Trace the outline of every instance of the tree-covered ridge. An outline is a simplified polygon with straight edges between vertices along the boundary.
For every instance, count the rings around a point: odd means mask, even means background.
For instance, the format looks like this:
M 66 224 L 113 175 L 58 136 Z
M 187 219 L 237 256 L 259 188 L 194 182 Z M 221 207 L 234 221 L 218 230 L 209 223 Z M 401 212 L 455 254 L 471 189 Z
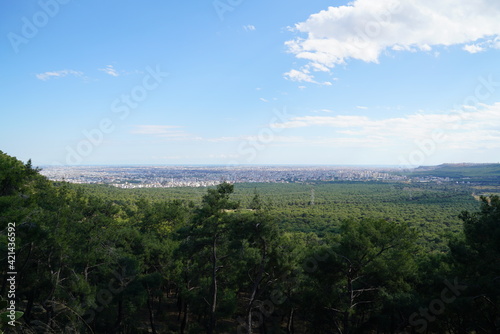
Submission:
M 384 212 L 383 216 L 361 215 L 348 219 L 334 217 L 347 204 L 350 211 L 362 203 L 352 193 L 352 200 L 337 202 L 321 198 L 328 188 L 316 184 L 314 206 L 306 200 L 294 204 L 298 209 L 287 214 L 288 201 L 294 201 L 293 196 L 271 201 L 267 193 L 240 196 L 238 188 L 226 183 L 204 191 L 199 200 L 182 198 L 155 199 L 150 196 L 115 198 L 112 190 L 94 195 L 86 188 L 48 181 L 31 166 L 0 152 L 0 242 L 2 263 L 7 264 L 7 225 L 16 222 L 17 308 L 25 313 L 15 328 L 6 328 L 12 333 L 322 333 L 497 333 L 500 329 L 498 276 L 500 268 L 500 199 L 496 196 L 482 198 L 478 212 L 464 211 L 460 216 L 464 229 L 448 239 L 449 248 L 435 253 L 418 241 L 427 226 L 400 219 L 398 210 Z M 301 213 L 332 205 L 336 209 L 326 212 L 335 228 L 325 228 L 318 232 L 313 225 L 305 231 L 295 227 Z M 436 189 L 436 196 L 421 198 L 419 204 L 450 203 L 444 191 Z M 2 297 L 6 291 L 7 268 L 2 265 Z M 380 192 L 381 203 L 399 192 Z M 414 189 L 411 197 L 418 198 L 418 192 Z M 246 193 L 254 190 L 248 185 Z
M 454 179 L 468 179 L 477 182 L 487 183 L 490 182 L 498 182 L 500 179 L 500 163 L 492 164 L 470 164 L 464 163 L 462 164 L 444 164 L 436 166 L 426 166 L 417 168 L 407 175 L 414 176 L 421 176 L 448 177 Z

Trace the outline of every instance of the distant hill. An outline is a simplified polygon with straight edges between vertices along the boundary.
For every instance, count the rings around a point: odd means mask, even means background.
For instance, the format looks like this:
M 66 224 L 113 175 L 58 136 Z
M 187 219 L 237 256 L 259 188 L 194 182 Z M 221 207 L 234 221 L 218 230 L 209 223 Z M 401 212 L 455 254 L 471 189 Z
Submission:
M 485 164 L 463 163 L 457 164 L 443 164 L 436 166 L 422 166 L 415 169 L 410 175 L 413 176 L 421 176 L 448 177 L 454 179 L 469 179 L 475 181 L 480 181 L 491 182 L 495 181 L 500 182 L 500 164 Z

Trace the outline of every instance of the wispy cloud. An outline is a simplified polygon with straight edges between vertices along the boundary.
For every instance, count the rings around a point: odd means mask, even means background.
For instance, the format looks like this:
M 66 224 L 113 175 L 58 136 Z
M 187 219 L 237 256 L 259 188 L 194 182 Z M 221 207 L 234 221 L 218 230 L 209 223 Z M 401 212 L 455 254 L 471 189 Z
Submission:
M 132 134 L 146 135 L 164 138 L 186 138 L 190 136 L 182 130 L 180 126 L 164 125 L 136 125 L 132 131 Z
M 101 71 L 107 74 L 112 76 L 117 77 L 120 75 L 117 71 L 113 66 L 114 65 L 107 65 L 105 68 L 101 69 L 98 70 Z
M 335 111 L 328 109 L 320 109 L 318 110 L 311 110 L 312 113 L 320 113 L 324 112 L 327 113 L 331 113 Z
M 316 83 L 316 81 L 314 81 L 313 76 L 309 74 L 309 71 L 301 71 L 293 69 L 291 71 L 284 73 L 285 78 L 292 81 Z
M 83 77 L 84 73 L 79 71 L 71 70 L 60 70 L 58 71 L 50 71 L 42 73 L 36 74 L 36 76 L 39 80 L 46 81 L 52 78 L 59 78 L 67 76 L 70 76 Z
M 342 115 L 332 116 L 305 116 L 295 117 L 283 122 L 271 124 L 271 128 L 290 129 L 317 127 L 333 128 L 332 136 L 336 142 L 342 138 L 346 141 L 363 142 L 368 138 L 378 138 L 376 142 L 383 142 L 387 145 L 398 145 L 404 142 L 411 143 L 417 140 L 432 138 L 434 133 L 438 131 L 446 135 L 446 146 L 450 148 L 461 148 L 465 149 L 476 148 L 500 148 L 500 130 L 498 126 L 500 122 L 500 102 L 492 105 L 481 105 L 477 107 L 465 107 L 460 110 L 447 113 L 417 113 L 394 118 L 376 119 L 365 116 Z
M 315 80 L 313 75 L 311 73 L 310 75 L 310 70 L 306 67 L 304 67 L 299 70 L 293 69 L 288 72 L 284 73 L 284 77 L 288 80 L 296 82 L 307 82 L 322 85 L 332 86 L 332 83 L 328 81 L 320 83 Z
M 243 29 L 246 31 L 255 31 L 256 29 L 257 28 L 253 25 L 247 25 L 243 26 Z
M 279 135 L 275 134 L 269 146 L 277 146 L 309 149 L 313 147 L 361 149 L 369 149 L 375 151 L 383 151 L 406 152 L 400 151 L 414 146 L 416 142 L 426 142 L 438 132 L 445 139 L 440 144 L 440 149 L 459 150 L 471 150 L 500 149 L 500 102 L 495 104 L 463 107 L 459 110 L 453 110 L 447 113 L 433 113 L 417 112 L 398 117 L 389 117 L 383 118 L 361 115 L 334 115 L 320 114 L 304 116 L 295 116 L 283 121 L 268 125 L 270 129 L 287 130 Z M 132 133 L 140 135 L 147 135 L 161 142 L 211 143 L 216 144 L 250 142 L 260 143 L 261 138 L 256 135 L 249 135 L 210 137 L 202 137 L 185 132 L 183 127 L 170 125 L 136 125 Z M 330 109 L 322 109 L 317 112 L 331 113 Z M 315 129 L 320 127 L 324 130 Z
M 486 51 L 489 49 L 500 49 L 500 33 L 499 35 L 493 38 L 488 39 L 488 38 L 485 39 L 476 43 L 467 44 L 462 49 L 472 54 Z

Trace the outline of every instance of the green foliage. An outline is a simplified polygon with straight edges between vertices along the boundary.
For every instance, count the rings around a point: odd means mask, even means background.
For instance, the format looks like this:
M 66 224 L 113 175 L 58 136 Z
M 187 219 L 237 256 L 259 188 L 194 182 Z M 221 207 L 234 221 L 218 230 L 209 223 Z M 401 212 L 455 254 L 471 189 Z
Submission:
M 411 287 L 408 283 L 417 268 L 414 261 L 415 249 L 415 234 L 407 226 L 383 220 L 364 219 L 366 220 L 344 222 L 341 227 L 340 237 L 329 246 L 319 248 L 313 255 L 313 259 L 319 259 L 316 267 L 310 268 L 309 281 L 313 288 L 309 293 L 315 302 L 315 316 L 312 320 L 313 324 L 322 324 L 321 330 L 338 330 L 344 333 L 369 328 L 371 320 L 380 315 L 383 306 L 392 303 L 411 291 Z
M 470 186 L 460 184 L 361 182 L 322 182 L 306 184 L 222 184 L 211 188 L 120 189 L 99 185 L 75 185 L 51 182 L 38 174 L 38 169 L 0 152 L 0 252 L 7 254 L 7 224 L 16 222 L 16 261 L 17 279 L 16 304 L 20 310 L 16 315 L 20 330 L 25 333 L 50 332 L 86 333 L 226 333 L 235 331 L 245 333 L 406 333 L 418 331 L 409 319 L 442 295 L 443 288 L 454 281 L 467 286 L 434 320 L 426 323 L 428 333 L 492 333 L 499 331 L 500 201 L 498 196 L 482 197 L 479 212 Z M 316 198 L 311 201 L 312 187 Z
M 500 328 L 500 287 L 498 283 L 500 279 L 500 197 L 496 196 L 481 197 L 480 211 L 471 213 L 465 210 L 460 216 L 464 223 L 463 237 L 455 239 L 450 244 L 451 252 L 456 274 L 466 282 L 467 288 L 459 299 L 461 308 L 455 310 L 450 316 L 463 313 L 463 309 L 470 310 L 463 316 L 465 325 L 469 328 L 477 330 L 481 329 L 481 332 L 498 332 Z
M 448 238 L 459 233 L 461 229 L 461 222 L 458 216 L 462 210 L 474 210 L 478 203 L 471 194 L 475 191 L 466 185 L 447 183 L 440 184 L 428 183 L 360 182 L 318 182 L 313 184 L 292 183 L 288 184 L 238 184 L 231 196 L 240 203 L 241 208 L 253 209 L 255 192 L 259 191 L 260 205 L 265 205 L 272 215 L 279 217 L 278 226 L 284 231 L 302 232 L 306 233 L 313 232 L 323 237 L 329 233 L 338 233 L 341 222 L 351 219 L 373 218 L 390 220 L 410 225 L 420 231 L 418 243 L 435 251 L 446 252 Z M 121 189 L 100 185 L 77 185 L 78 188 L 103 198 L 110 198 L 118 204 L 123 203 L 135 204 L 139 198 L 147 202 L 167 202 L 176 199 L 184 202 L 187 208 L 194 205 L 201 205 L 203 196 L 207 189 L 199 188 L 130 189 Z M 314 205 L 310 204 L 312 186 L 315 191 Z

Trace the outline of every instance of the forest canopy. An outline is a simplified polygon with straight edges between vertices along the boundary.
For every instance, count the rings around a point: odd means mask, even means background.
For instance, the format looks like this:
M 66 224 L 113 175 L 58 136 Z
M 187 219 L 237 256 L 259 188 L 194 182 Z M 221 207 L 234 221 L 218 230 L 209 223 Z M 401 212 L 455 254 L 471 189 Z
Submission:
M 222 183 L 217 186 L 191 192 L 187 190 L 136 192 L 101 186 L 80 186 L 47 180 L 30 162 L 24 163 L 0 151 L 0 243 L 2 263 L 2 298 L 8 299 L 10 271 L 8 256 L 11 245 L 9 227 L 15 226 L 15 304 L 20 316 L 13 327 L 3 320 L 1 329 L 7 333 L 373 333 L 493 333 L 500 331 L 499 297 L 500 293 L 500 197 L 483 195 L 478 202 L 471 196 L 469 188 L 451 186 L 368 183 L 318 183 L 313 185 L 316 197 L 312 204 L 308 195 L 312 185 L 240 185 Z

